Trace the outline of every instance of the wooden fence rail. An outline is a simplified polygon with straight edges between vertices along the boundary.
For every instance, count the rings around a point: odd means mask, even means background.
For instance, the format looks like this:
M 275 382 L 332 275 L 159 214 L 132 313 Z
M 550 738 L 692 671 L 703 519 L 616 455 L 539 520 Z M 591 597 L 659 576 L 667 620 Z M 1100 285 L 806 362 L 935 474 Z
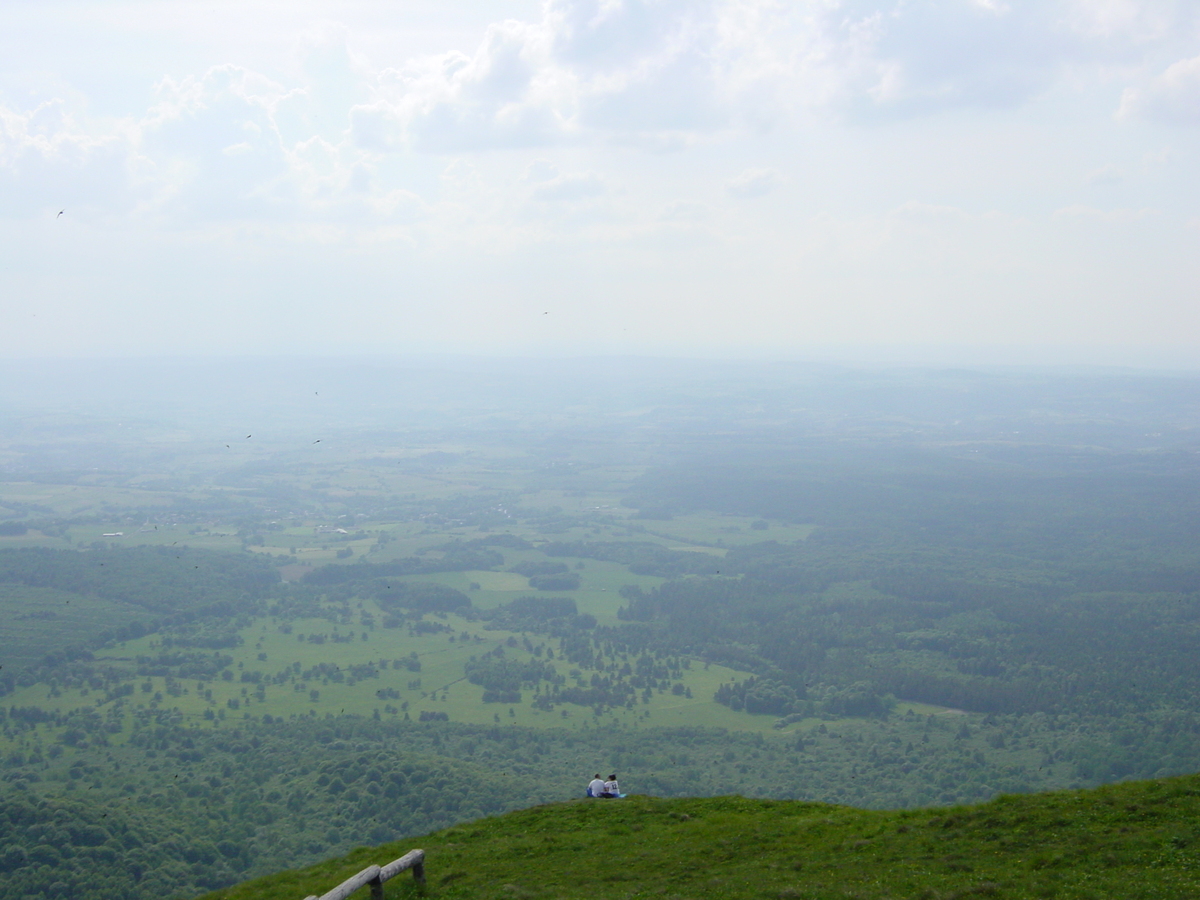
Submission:
M 424 850 L 416 849 L 382 867 L 374 864 L 366 868 L 323 895 L 311 895 L 304 900 L 344 900 L 365 885 L 370 885 L 372 900 L 384 900 L 383 884 L 392 877 L 408 869 L 412 870 L 415 881 L 419 884 L 425 884 L 424 861 Z

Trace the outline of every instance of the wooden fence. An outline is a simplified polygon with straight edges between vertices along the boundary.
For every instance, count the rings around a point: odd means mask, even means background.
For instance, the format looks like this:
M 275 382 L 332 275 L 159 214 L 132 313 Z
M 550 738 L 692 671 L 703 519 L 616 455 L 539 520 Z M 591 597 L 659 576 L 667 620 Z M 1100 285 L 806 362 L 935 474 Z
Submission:
M 392 877 L 408 869 L 412 870 L 415 881 L 419 884 L 425 884 L 424 861 L 424 850 L 416 849 L 382 867 L 375 865 L 370 866 L 348 879 L 330 891 L 320 896 L 311 895 L 304 900 L 344 900 L 363 886 L 370 885 L 372 900 L 384 900 L 383 884 Z

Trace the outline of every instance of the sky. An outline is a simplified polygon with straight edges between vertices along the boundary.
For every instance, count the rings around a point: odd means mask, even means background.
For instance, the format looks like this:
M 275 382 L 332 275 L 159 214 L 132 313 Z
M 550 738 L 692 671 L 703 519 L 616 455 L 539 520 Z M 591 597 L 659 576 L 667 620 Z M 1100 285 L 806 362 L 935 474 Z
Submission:
M 0 358 L 435 353 L 514 355 L 624 354 L 773 357 L 831 354 L 1200 367 L 1200 4 L 1193 0 L 414 0 L 391 2 L 295 0 L 4 0 L 0 19 Z

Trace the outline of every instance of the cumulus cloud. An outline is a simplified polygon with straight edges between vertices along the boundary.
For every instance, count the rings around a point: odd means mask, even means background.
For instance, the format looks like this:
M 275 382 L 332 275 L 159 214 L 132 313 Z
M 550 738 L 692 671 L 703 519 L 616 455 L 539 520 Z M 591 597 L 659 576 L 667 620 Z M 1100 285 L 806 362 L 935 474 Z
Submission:
M 418 150 L 441 153 L 604 140 L 663 142 L 664 136 L 689 134 L 721 127 L 729 120 L 729 108 L 718 101 L 717 73 L 710 58 L 716 41 L 713 3 L 688 4 L 670 0 L 550 0 L 541 19 L 534 22 L 507 21 L 491 24 L 474 54 L 451 53 L 411 60 L 381 73 L 378 80 L 379 103 L 358 113 L 364 140 L 377 142 L 389 128 L 372 118 L 390 117 L 393 147 L 400 136 Z
M 1138 209 L 1125 208 L 1103 209 L 1081 204 L 1075 204 L 1053 211 L 1054 218 L 1078 219 L 1113 224 L 1134 222 L 1143 220 L 1158 214 L 1156 210 L 1146 208 Z
M 226 65 L 177 82 L 167 78 L 158 88 L 158 101 L 140 124 L 138 150 L 154 161 L 159 203 L 173 205 L 177 211 L 202 218 L 264 213 L 271 187 L 288 172 L 288 159 L 273 120 L 273 109 L 289 94 L 283 87 L 241 67 Z
M 556 176 L 537 185 L 531 193 L 532 198 L 541 202 L 572 203 L 596 197 L 607 193 L 608 188 L 603 179 L 594 173 L 576 173 Z
M 551 144 L 562 132 L 562 114 L 553 74 L 540 64 L 544 55 L 541 28 L 511 21 L 490 25 L 479 49 L 472 58 L 459 53 L 412 61 L 399 70 L 386 70 L 380 78 L 380 93 L 390 101 L 390 109 L 410 142 L 420 150 L 438 153 L 458 152 L 496 147 L 515 147 Z
M 857 113 L 914 114 L 949 107 L 1005 107 L 1022 103 L 1052 82 L 1060 66 L 1086 55 L 1084 38 L 1061 20 L 1061 11 L 1051 2 L 984 3 L 980 2 L 859 4 L 862 24 L 873 23 L 866 52 L 882 73 L 876 82 L 859 91 L 855 108 Z
M 668 205 L 662 212 L 659 219 L 664 222 L 687 223 L 695 223 L 704 220 L 709 214 L 708 208 L 703 204 L 687 201 L 677 201 Z
M 353 31 L 331 23 L 300 35 L 293 75 L 268 78 L 247 65 L 223 64 L 186 76 L 161 80 L 149 109 L 131 109 L 123 118 L 90 121 L 64 100 L 25 109 L 0 106 L 0 174 L 11 214 L 23 215 L 56 204 L 62 193 L 107 211 L 169 211 L 196 219 L 342 214 L 347 210 L 412 208 L 414 194 L 383 161 L 408 153 L 450 156 L 505 149 L 634 147 L 658 151 L 799 127 L 814 116 L 861 120 L 915 116 L 950 107 L 1014 106 L 1045 90 L 1068 64 L 1104 58 L 1128 61 L 1197 17 L 1169 0 L 812 0 L 802 4 L 763 0 L 549 0 L 530 21 L 493 22 L 470 54 L 454 51 L 372 62 L 352 52 Z M 1200 57 L 1188 57 L 1123 96 L 1121 116 L 1193 123 L 1200 121 Z M 521 176 L 540 202 L 599 194 L 606 188 L 595 176 L 564 175 L 539 161 Z M 780 176 L 771 169 L 747 169 L 725 185 L 730 196 L 759 197 L 778 187 Z
M 539 183 L 548 181 L 558 175 L 559 171 L 558 167 L 549 160 L 537 159 L 527 165 L 522 175 L 522 180 L 528 183 Z
M 1200 56 L 1176 61 L 1143 89 L 1129 88 L 1124 91 L 1117 117 L 1125 119 L 1139 117 L 1172 123 L 1193 125 L 1200 124 Z
M 298 137 L 316 134 L 335 142 L 340 140 L 350 125 L 349 115 L 352 110 L 372 99 L 370 83 L 373 74 L 364 60 L 355 58 L 349 49 L 352 35 L 348 27 L 340 23 L 328 22 L 305 31 L 297 42 L 296 53 L 304 79 L 302 117 L 305 134 Z
M 1138 44 L 1180 25 L 1187 17 L 1153 2 L 1060 0 L 916 0 L 816 0 L 803 4 L 783 4 L 769 0 L 549 0 L 539 21 L 493 23 L 474 54 L 452 53 L 410 61 L 381 75 L 378 94 L 387 101 L 363 110 L 363 135 L 389 132 L 392 147 L 405 140 L 423 151 L 446 152 L 570 143 L 631 143 L 654 149 L 672 149 L 714 135 L 775 125 L 808 108 L 868 116 L 906 116 L 954 106 L 999 107 L 1018 105 L 1051 86 L 1065 67 L 1109 59 L 1126 61 Z M 391 126 L 366 123 L 369 116 L 390 118 Z
M 588 143 L 632 143 L 658 149 L 676 147 L 731 127 L 743 115 L 739 110 L 760 108 L 750 95 L 771 65 L 760 60 L 767 48 L 747 45 L 752 33 L 729 26 L 739 15 L 739 2 L 659 0 L 549 0 L 540 21 L 494 23 L 473 55 L 453 53 L 413 60 L 380 73 L 378 94 L 383 102 L 360 110 L 362 140 L 383 144 L 380 135 L 389 133 L 392 147 L 404 140 L 419 150 L 444 153 L 496 148 Z M 768 16 L 770 5 L 752 2 L 753 10 L 740 13 Z M 390 117 L 390 127 L 377 120 Z
M 780 174 L 774 169 L 751 168 L 744 171 L 730 181 L 727 186 L 727 191 L 733 196 L 744 199 L 763 196 L 775 189 L 782 181 Z
M 1124 180 L 1125 176 L 1124 172 L 1120 167 L 1113 165 L 1106 165 L 1089 172 L 1086 178 L 1087 184 L 1095 186 L 1104 186 L 1117 184 Z
M 170 218 L 179 225 L 204 220 L 263 218 L 328 213 L 350 205 L 385 213 L 406 204 L 404 196 L 375 182 L 372 154 L 349 140 L 351 108 L 341 110 L 342 134 L 322 135 L 322 116 L 330 107 L 305 88 L 287 87 L 249 69 L 227 63 L 181 79 L 165 78 L 156 86 L 153 103 L 137 117 L 92 122 L 70 112 L 63 101 L 51 101 L 24 112 L 0 105 L 0 183 L 7 182 L 7 215 L 27 215 L 71 204 L 76 215 L 132 213 Z
M 1186 31 L 1189 15 L 1194 16 L 1194 10 L 1189 13 L 1190 4 L 1167 0 L 1067 0 L 1062 11 L 1063 17 L 1072 29 L 1090 38 L 1129 40 L 1140 44 L 1159 39 L 1178 29 Z
M 80 121 L 63 100 L 53 99 L 23 111 L 0 106 L 0 176 L 7 215 L 24 217 L 57 209 L 69 202 L 73 208 L 73 215 L 127 211 L 136 201 L 132 188 L 135 180 L 138 160 L 134 157 L 130 122 L 116 122 L 105 128 L 90 127 Z

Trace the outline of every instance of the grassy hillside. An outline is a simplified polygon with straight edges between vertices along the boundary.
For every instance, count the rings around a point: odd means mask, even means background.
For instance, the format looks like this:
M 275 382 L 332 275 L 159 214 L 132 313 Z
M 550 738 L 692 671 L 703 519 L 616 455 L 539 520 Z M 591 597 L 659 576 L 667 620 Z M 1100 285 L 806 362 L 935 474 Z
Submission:
M 977 806 L 891 812 L 869 811 L 811 803 L 726 797 L 678 800 L 632 797 L 622 801 L 568 801 L 484 819 L 410 840 L 357 850 L 344 858 L 258 880 L 207 895 L 206 900 L 298 900 L 311 893 L 323 893 L 368 864 L 386 862 L 417 846 L 426 849 L 428 886 L 421 892 L 406 873 L 387 884 L 388 897 L 475 898 L 623 898 L 643 896 L 749 898 L 929 898 L 1179 898 L 1200 896 L 1200 775 L 1073 791 L 999 798 Z

